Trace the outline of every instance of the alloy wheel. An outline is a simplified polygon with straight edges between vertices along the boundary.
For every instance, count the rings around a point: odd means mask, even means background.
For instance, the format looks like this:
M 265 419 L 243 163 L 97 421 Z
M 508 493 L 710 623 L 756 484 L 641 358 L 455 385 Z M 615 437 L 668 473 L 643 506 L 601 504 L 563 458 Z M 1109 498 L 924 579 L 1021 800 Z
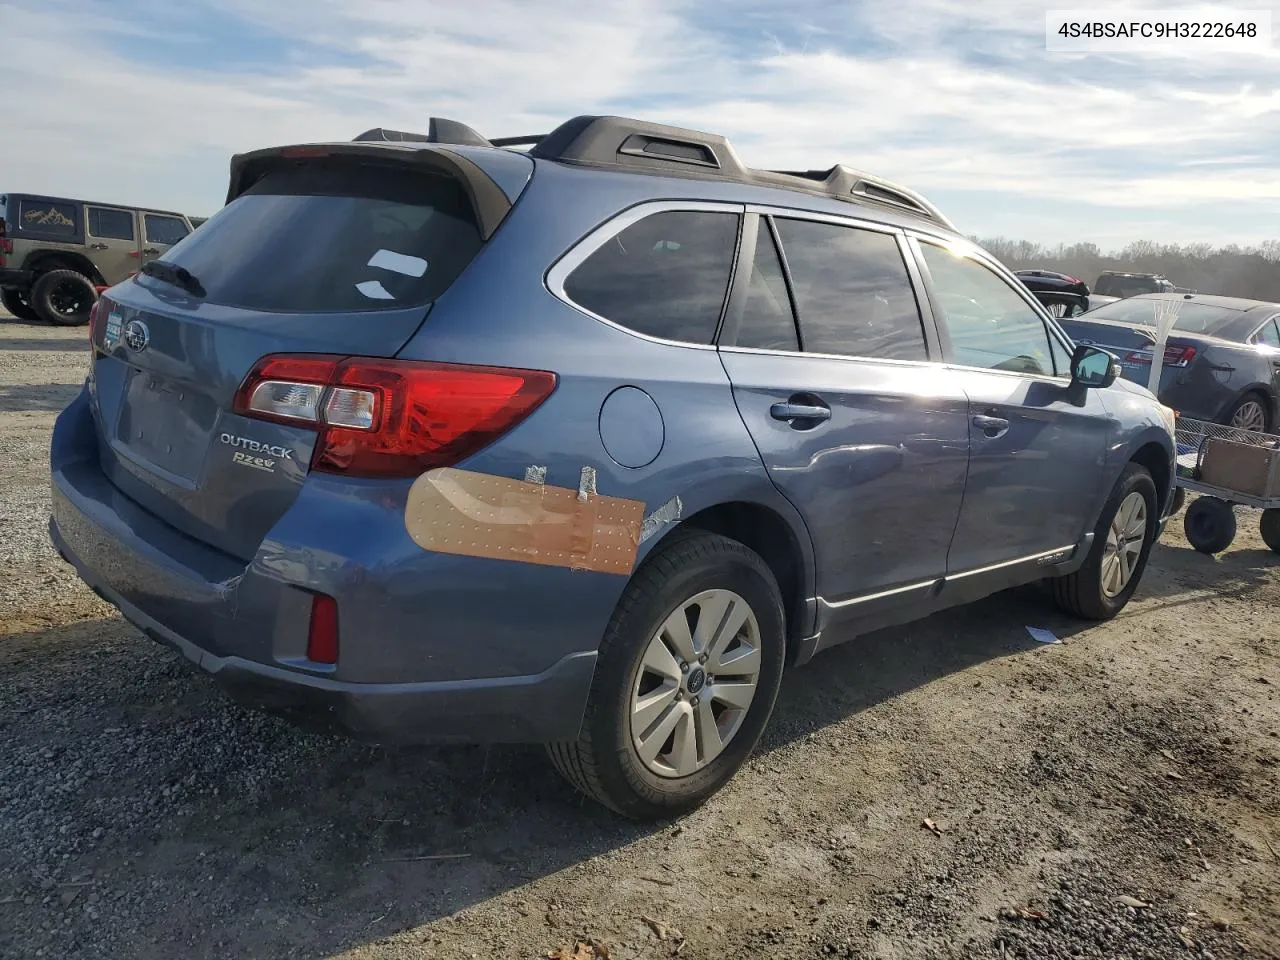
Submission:
M 703 768 L 721 754 L 742 726 L 757 690 L 761 666 L 760 626 L 748 602 L 731 590 L 715 589 L 697 594 L 680 605 L 665 620 L 647 644 L 630 697 L 630 728 L 633 747 L 648 771 L 666 778 L 685 777 Z
M 1266 427 L 1266 412 L 1260 402 L 1256 400 L 1250 399 L 1243 402 L 1232 415 L 1231 426 L 1243 430 L 1255 432 L 1264 432 Z
M 1133 491 L 1126 496 L 1118 508 L 1108 531 L 1103 553 L 1101 582 L 1104 595 L 1109 598 L 1113 598 L 1122 592 L 1130 582 L 1137 567 L 1146 536 L 1147 520 L 1147 501 L 1139 491 Z

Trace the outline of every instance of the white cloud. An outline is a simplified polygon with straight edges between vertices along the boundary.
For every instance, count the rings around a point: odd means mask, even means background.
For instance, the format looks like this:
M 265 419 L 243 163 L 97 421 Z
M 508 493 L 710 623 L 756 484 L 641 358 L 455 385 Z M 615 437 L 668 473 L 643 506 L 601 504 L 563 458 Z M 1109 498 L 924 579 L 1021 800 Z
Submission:
M 1224 242 L 1272 236 L 1280 209 L 1280 180 L 1268 158 L 1280 144 L 1280 68 L 1275 57 L 1154 58 L 1047 55 L 1043 48 L 1043 9 L 1010 0 L 868 0 L 856 5 L 806 8 L 800 23 L 783 0 L 750 0 L 721 8 L 678 0 L 601 0 L 589 10 L 570 0 L 422 3 L 415 0 L 190 0 L 182 6 L 153 0 L 34 0 L 0 5 L 0 88 L 25 94 L 5 97 L 5 136 L 0 143 L 4 188 L 90 196 L 208 213 L 221 202 L 230 154 L 272 143 L 345 139 L 374 124 L 420 130 L 432 114 L 456 117 L 491 135 L 537 132 L 579 112 L 621 112 L 726 133 L 746 162 L 764 167 L 816 167 L 842 160 L 946 197 L 948 212 L 967 229 L 988 234 L 1022 229 L 1035 240 L 1097 238 L 1102 220 L 1110 237 L 1136 237 L 1141 230 Z M 246 31 L 244 45 L 224 38 L 221 63 L 193 39 L 218 16 Z M 163 45 L 165 58 L 147 56 L 147 44 Z

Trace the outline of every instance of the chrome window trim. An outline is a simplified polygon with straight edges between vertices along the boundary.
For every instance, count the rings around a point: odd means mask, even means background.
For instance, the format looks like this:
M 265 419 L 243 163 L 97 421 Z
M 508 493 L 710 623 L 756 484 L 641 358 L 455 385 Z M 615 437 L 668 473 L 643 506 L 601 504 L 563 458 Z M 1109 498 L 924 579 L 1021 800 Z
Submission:
M 727 353 L 754 354 L 818 360 L 835 360 L 866 364 L 890 364 L 900 366 L 923 367 L 938 369 L 948 368 L 950 365 L 940 360 L 907 360 L 858 355 L 848 355 L 821 353 L 808 351 L 795 351 L 734 346 L 720 346 L 719 351 Z
M 718 349 L 714 342 L 703 344 L 657 337 L 637 331 L 596 313 L 573 300 L 563 288 L 570 274 L 595 252 L 629 226 L 651 215 L 667 212 L 708 212 L 736 214 L 739 218 L 739 234 L 741 230 L 741 219 L 746 211 L 744 203 L 688 200 L 666 200 L 662 201 L 645 201 L 620 212 L 590 232 L 571 247 L 544 274 L 544 285 L 548 292 L 562 302 L 601 323 L 632 336 L 652 343 L 698 350 L 714 351 Z M 732 282 L 737 256 L 737 238 L 724 297 L 727 302 Z

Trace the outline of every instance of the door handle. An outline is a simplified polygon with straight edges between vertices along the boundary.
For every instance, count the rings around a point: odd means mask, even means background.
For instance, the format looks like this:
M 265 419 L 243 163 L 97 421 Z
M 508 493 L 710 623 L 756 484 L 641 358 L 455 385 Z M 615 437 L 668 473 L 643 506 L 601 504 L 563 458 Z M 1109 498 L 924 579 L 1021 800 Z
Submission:
M 160 253 L 159 248 L 149 247 L 147 248 L 143 248 L 142 253 L 150 255 L 157 255 Z
M 773 404 L 770 409 L 771 416 L 776 420 L 788 422 L 795 426 L 794 421 L 810 421 L 807 425 L 813 426 L 818 422 L 829 420 L 831 416 L 831 411 L 826 405 L 789 402 Z
M 108 245 L 105 243 L 93 243 L 89 245 L 90 249 L 99 250 L 104 250 L 108 249 Z
M 986 415 L 974 415 L 972 420 L 973 425 L 981 429 L 986 437 L 993 439 L 1001 437 L 1008 431 L 1010 424 L 1007 419 Z

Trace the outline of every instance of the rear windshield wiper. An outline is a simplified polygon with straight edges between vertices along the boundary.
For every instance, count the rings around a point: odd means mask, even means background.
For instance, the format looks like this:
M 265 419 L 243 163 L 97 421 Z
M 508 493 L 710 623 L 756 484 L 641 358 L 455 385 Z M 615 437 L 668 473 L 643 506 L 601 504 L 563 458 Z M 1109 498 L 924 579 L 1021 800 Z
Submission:
M 139 272 L 179 287 L 191 295 L 200 298 L 206 297 L 206 292 L 198 279 L 185 268 L 160 260 L 155 260 L 144 263 Z

